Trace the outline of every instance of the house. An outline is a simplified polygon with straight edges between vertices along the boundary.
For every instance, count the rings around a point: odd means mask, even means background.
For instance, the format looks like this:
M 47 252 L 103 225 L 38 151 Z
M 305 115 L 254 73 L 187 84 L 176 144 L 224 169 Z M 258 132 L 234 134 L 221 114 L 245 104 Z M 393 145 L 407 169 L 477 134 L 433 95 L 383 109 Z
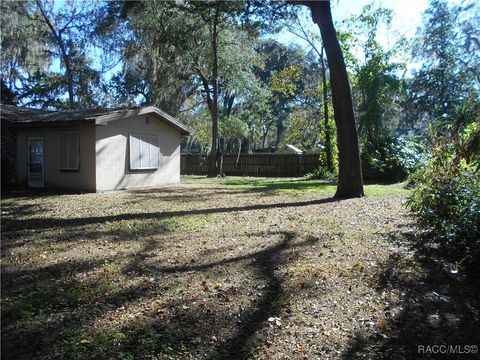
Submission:
M 2 182 L 15 184 L 22 187 L 98 191 L 144 187 L 152 187 L 164 184 L 176 183 L 180 182 L 180 137 L 191 135 L 191 130 L 171 116 L 152 106 L 135 109 L 111 110 L 82 110 L 48 111 L 18 107 L 11 105 L 1 105 L 2 137 Z

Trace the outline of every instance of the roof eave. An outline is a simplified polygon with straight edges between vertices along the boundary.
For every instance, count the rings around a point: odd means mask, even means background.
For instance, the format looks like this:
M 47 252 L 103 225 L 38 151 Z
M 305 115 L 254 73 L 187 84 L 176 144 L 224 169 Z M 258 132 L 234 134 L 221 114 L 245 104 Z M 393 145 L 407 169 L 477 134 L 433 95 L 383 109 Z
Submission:
M 128 118 L 142 115 L 155 114 L 161 118 L 165 122 L 170 126 L 174 128 L 179 131 L 182 136 L 190 136 L 194 133 L 191 129 L 177 121 L 175 118 L 153 106 L 149 106 L 143 108 L 124 111 L 121 113 L 113 113 L 102 115 L 97 117 L 89 118 L 94 120 L 96 125 L 106 125 L 108 122 L 124 118 Z
M 12 128 L 17 128 L 40 127 L 66 127 L 86 125 L 90 124 L 94 124 L 94 121 L 90 119 L 73 120 L 55 121 L 37 121 L 33 120 L 31 121 L 27 121 L 17 122 L 6 119 L 2 119 L 2 126 Z

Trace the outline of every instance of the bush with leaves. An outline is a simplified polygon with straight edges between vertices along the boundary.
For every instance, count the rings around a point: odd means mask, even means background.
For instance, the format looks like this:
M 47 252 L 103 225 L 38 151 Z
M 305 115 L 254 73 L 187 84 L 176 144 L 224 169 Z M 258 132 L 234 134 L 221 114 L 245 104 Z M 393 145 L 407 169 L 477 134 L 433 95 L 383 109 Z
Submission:
M 319 141 L 323 148 L 320 152 L 319 157 L 319 161 L 320 165 L 317 169 L 306 175 L 310 179 L 317 179 L 329 181 L 336 181 L 338 176 L 338 148 L 336 142 L 333 140 L 336 139 L 336 127 L 334 121 L 329 121 L 327 131 L 325 128 L 320 132 L 319 137 Z M 329 168 L 327 158 L 327 146 L 330 146 L 332 164 L 331 165 L 332 169 L 330 171 Z M 326 133 L 328 131 L 330 139 L 330 145 L 329 145 L 327 141 L 327 137 Z
M 426 163 L 428 158 L 425 146 L 421 142 L 405 138 L 399 138 L 388 137 L 377 143 L 368 142 L 363 148 L 361 154 L 363 175 L 365 180 L 396 181 L 405 180 L 409 174 L 413 172 L 419 167 Z
M 320 167 L 313 171 L 307 174 L 306 175 L 307 178 L 313 180 L 319 180 L 332 181 L 332 182 L 336 181 L 338 176 L 338 172 L 330 172 L 325 168 L 327 167 L 320 166 Z
M 416 212 L 424 223 L 432 228 L 435 234 L 443 240 L 445 245 L 457 250 L 462 258 L 472 260 L 480 256 L 480 125 L 478 121 L 466 126 L 464 130 L 449 132 L 445 135 L 435 138 L 432 153 L 432 158 L 428 165 L 416 173 L 417 187 L 407 203 L 410 209 Z

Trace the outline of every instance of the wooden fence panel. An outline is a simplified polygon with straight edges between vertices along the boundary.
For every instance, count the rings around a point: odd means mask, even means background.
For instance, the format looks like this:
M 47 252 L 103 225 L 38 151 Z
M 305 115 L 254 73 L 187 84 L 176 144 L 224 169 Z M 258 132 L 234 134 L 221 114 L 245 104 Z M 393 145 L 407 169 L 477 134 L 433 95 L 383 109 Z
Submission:
M 283 154 L 267 153 L 265 154 L 241 154 L 237 161 L 237 155 L 233 154 L 224 155 L 223 160 L 223 168 L 226 175 L 235 176 L 254 176 L 277 177 L 293 177 L 302 176 L 317 169 L 320 165 L 319 154 L 304 154 L 300 155 L 294 154 Z M 207 171 L 207 159 L 205 156 L 186 154 L 181 154 L 181 175 L 206 175 Z

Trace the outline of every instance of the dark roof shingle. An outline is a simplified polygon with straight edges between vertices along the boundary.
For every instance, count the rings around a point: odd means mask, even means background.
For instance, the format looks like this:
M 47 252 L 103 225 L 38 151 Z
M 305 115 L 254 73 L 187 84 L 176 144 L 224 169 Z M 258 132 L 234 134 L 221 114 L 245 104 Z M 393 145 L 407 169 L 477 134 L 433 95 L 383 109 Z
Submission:
M 193 131 L 173 117 L 153 106 L 130 109 L 80 109 L 72 110 L 52 111 L 35 109 L 1 104 L 0 116 L 2 123 L 7 122 L 11 125 L 27 126 L 64 123 L 89 122 L 101 125 L 113 120 L 121 118 L 131 117 L 139 115 L 155 114 L 170 126 L 180 131 L 182 135 L 191 135 Z

